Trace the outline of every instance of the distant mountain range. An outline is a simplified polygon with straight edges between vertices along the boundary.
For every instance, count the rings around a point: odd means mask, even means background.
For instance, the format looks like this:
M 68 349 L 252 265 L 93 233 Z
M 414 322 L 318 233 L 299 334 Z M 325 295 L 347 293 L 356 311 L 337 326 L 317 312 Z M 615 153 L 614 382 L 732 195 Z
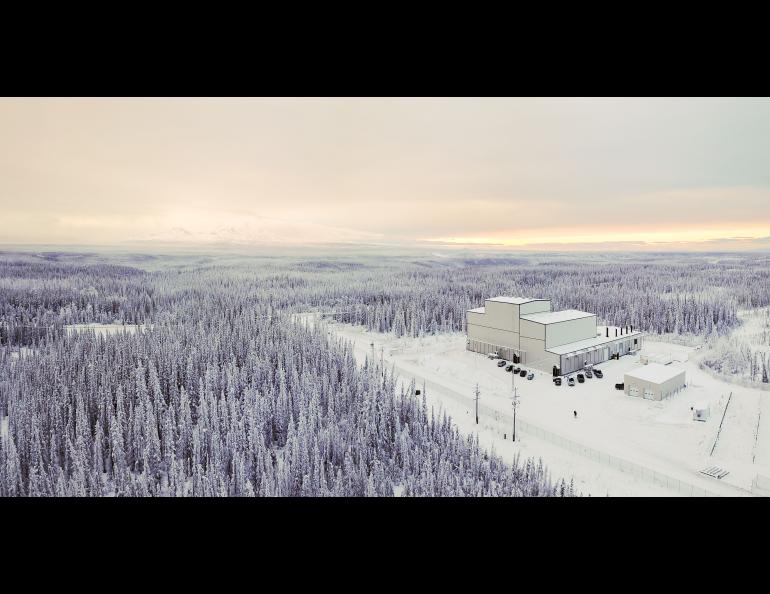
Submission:
M 175 227 L 166 232 L 154 233 L 136 240 L 141 241 L 171 243 L 258 245 L 264 244 L 275 245 L 290 245 L 316 243 L 363 243 L 381 240 L 382 235 L 354 230 L 310 223 L 258 217 L 246 217 L 244 222 L 233 225 L 218 226 L 207 229 L 191 229 L 183 227 Z

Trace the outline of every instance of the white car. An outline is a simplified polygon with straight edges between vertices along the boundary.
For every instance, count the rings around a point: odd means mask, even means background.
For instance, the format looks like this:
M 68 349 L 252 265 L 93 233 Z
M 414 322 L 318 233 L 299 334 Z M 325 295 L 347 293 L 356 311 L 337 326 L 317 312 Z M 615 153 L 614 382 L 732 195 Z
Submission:
M 498 359 L 499 357 L 498 353 L 496 351 L 488 353 L 488 358 L 491 359 Z

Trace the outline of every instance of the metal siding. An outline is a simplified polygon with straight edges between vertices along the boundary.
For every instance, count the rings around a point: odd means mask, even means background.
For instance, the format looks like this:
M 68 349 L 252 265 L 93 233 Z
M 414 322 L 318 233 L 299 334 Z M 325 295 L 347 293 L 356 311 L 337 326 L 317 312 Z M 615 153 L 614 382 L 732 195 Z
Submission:
M 526 337 L 545 341 L 545 325 L 526 320 L 521 320 L 521 328 L 520 326 L 521 335 Z
M 472 340 L 476 340 L 508 347 L 519 348 L 519 336 L 517 333 L 473 324 L 468 324 L 468 338 Z
M 545 332 L 546 347 L 549 348 L 596 337 L 596 316 L 581 318 L 547 325 Z
M 514 304 L 486 300 L 485 303 L 485 326 L 515 332 L 519 332 L 519 306 Z
M 550 312 L 551 310 L 551 304 L 550 300 L 537 300 L 539 301 L 534 301 L 523 304 L 520 307 L 520 315 L 535 313 Z

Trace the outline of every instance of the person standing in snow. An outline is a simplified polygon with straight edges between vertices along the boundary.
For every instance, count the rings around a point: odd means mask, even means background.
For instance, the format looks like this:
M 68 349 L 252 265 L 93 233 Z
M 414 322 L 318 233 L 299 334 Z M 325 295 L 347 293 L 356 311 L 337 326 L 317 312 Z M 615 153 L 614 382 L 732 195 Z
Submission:
M 577 418 L 577 414 L 576 410 L 573 410 L 574 419 L 575 418 Z

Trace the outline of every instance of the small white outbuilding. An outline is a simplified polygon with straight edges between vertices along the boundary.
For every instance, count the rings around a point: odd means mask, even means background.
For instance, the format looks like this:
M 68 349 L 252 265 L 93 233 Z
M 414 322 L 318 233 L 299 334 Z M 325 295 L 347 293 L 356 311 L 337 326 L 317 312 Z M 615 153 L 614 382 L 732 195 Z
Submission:
M 625 373 L 624 378 L 624 391 L 626 395 L 653 400 L 661 400 L 670 396 L 685 386 L 686 378 L 684 370 L 673 366 L 650 362 L 644 366 Z
M 700 421 L 704 421 L 708 420 L 710 413 L 710 408 L 708 402 L 699 402 L 692 405 L 693 420 Z

